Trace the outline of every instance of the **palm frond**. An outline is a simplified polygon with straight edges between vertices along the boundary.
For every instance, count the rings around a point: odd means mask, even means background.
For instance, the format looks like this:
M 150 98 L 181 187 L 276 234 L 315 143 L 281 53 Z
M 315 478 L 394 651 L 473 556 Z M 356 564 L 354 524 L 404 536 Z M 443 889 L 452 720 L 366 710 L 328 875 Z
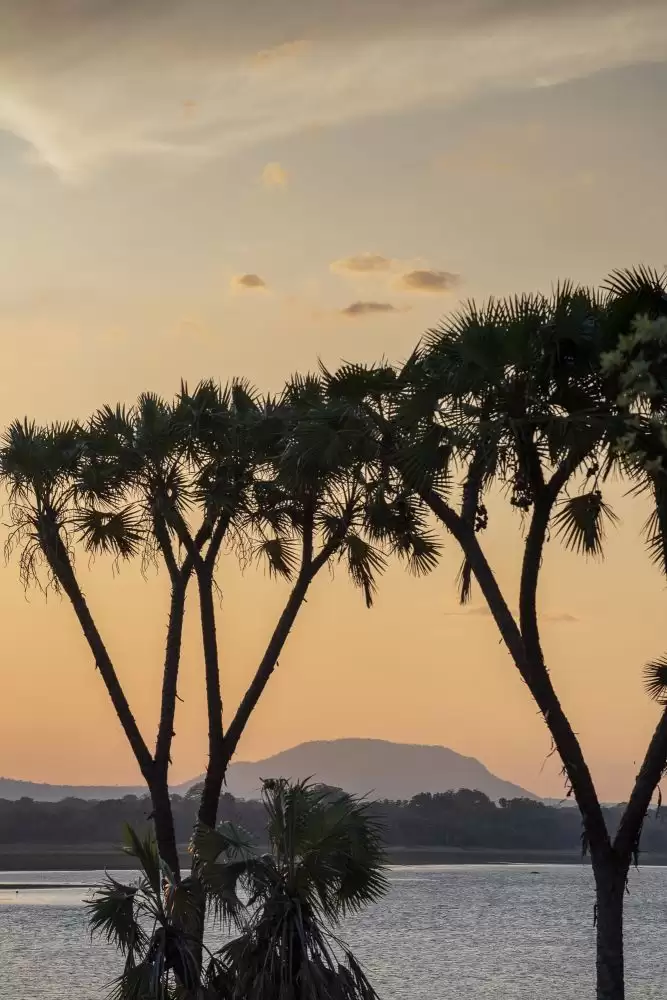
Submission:
M 90 507 L 79 510 L 75 517 L 75 523 L 87 552 L 102 553 L 125 559 L 131 558 L 138 553 L 144 540 L 144 534 L 138 512 L 133 507 L 126 507 L 113 511 L 105 511 Z
M 651 495 L 653 500 L 652 509 L 643 527 L 643 532 L 649 557 L 652 563 L 659 568 L 663 575 L 667 575 L 667 481 L 664 474 L 641 477 L 646 481 L 647 490 Z
M 644 292 L 648 290 L 655 290 L 664 291 L 665 281 L 665 272 L 660 272 L 650 266 L 639 265 L 631 268 L 617 269 L 610 273 L 603 285 L 604 290 L 613 297 L 620 297 Z
M 154 962 L 141 961 L 134 965 L 128 965 L 117 979 L 112 982 L 108 995 L 108 1000 L 168 1000 L 167 988 L 161 981 L 160 968 L 156 968 Z
M 663 705 L 667 705 L 667 655 L 660 658 L 647 664 L 644 669 L 644 679 L 646 691 L 653 700 Z
M 459 601 L 461 605 L 466 605 L 470 600 L 472 593 L 472 567 L 468 558 L 464 556 L 457 577 L 457 583 L 459 590 Z
M 381 399 L 396 388 L 397 378 L 395 369 L 389 364 L 381 362 L 373 365 L 365 365 L 357 363 L 344 363 L 334 372 L 330 372 L 324 365 L 320 364 L 320 370 L 325 389 L 330 398 L 344 401 L 354 404 L 362 403 L 368 399 Z
M 252 843 L 250 836 L 247 832 L 234 824 L 229 822 L 222 822 L 215 830 L 201 823 L 196 824 L 191 843 L 191 851 L 198 862 L 212 863 L 218 861 L 221 857 L 227 860 L 238 859 L 246 860 L 254 855 Z
M 142 838 L 131 826 L 126 825 L 124 833 L 124 843 L 123 848 L 124 852 L 138 861 L 140 869 L 144 874 L 156 898 L 161 896 L 163 882 L 164 864 L 160 858 L 156 841 L 152 833 L 148 831 Z
M 74 422 L 41 427 L 32 420 L 13 421 L 4 433 L 0 453 L 0 471 L 12 489 L 36 489 L 43 495 L 48 495 L 64 480 L 73 475 L 81 453 L 82 435 L 81 428 Z
M 258 560 L 263 561 L 267 565 L 270 576 L 283 578 L 287 580 L 291 579 L 298 562 L 295 541 L 289 538 L 282 537 L 262 538 L 255 544 L 255 555 Z
M 144 931 L 135 915 L 135 902 L 139 887 L 120 883 L 107 874 L 105 881 L 87 905 L 88 917 L 91 933 L 101 935 L 110 943 L 114 945 L 126 956 L 139 953 L 145 946 L 147 939 Z
M 559 504 L 553 519 L 557 534 L 563 541 L 566 547 L 580 554 L 585 554 L 600 558 L 603 553 L 603 543 L 605 536 L 605 522 L 616 524 L 618 519 L 609 506 L 605 503 L 599 490 L 594 490 L 576 496 L 563 499 Z
M 343 543 L 343 549 L 348 571 L 353 583 L 362 590 L 367 608 L 372 606 L 377 584 L 377 577 L 385 568 L 386 560 L 382 553 L 369 542 L 360 535 L 350 531 L 346 536 Z

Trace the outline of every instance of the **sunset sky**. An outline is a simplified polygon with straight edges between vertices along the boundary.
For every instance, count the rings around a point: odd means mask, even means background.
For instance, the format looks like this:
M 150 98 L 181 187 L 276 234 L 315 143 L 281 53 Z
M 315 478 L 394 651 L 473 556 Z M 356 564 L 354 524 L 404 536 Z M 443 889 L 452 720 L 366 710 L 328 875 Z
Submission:
M 635 264 L 666 265 L 667 5 L 663 0 L 72 0 L 0 0 L 0 425 L 26 413 L 40 420 L 84 415 L 103 402 L 130 401 L 145 388 L 172 395 L 182 378 L 247 376 L 263 389 L 277 390 L 290 372 L 347 359 L 404 358 L 422 333 L 462 299 L 550 287 L 559 277 L 599 283 L 610 269 Z M 240 757 L 257 758 L 307 739 L 362 736 L 441 744 L 481 759 L 492 771 L 542 794 L 560 795 L 563 785 L 544 728 L 476 594 L 470 609 L 458 609 L 454 581 L 460 557 L 449 540 L 441 567 L 417 583 L 393 566 L 370 613 L 341 573 L 319 579 L 243 741 Z M 610 534 L 605 564 L 588 565 L 549 543 L 540 603 L 551 670 L 607 800 L 625 797 L 658 715 L 641 688 L 641 664 L 667 650 L 667 593 L 638 540 L 644 514 L 615 487 L 621 524 Z M 138 773 L 68 605 L 56 596 L 23 591 L 14 560 L 0 571 L 2 620 L 0 774 L 34 780 L 95 784 L 135 782 Z M 152 744 L 166 609 L 165 580 L 81 557 L 78 566 L 146 735 Z M 226 704 L 235 704 L 275 623 L 286 591 L 250 568 L 242 575 L 229 558 L 220 568 L 222 669 Z M 178 781 L 202 772 L 206 739 L 195 606 L 188 620 L 173 775 Z M 515 584 L 521 525 L 500 503 L 494 503 L 486 544 L 505 584 Z

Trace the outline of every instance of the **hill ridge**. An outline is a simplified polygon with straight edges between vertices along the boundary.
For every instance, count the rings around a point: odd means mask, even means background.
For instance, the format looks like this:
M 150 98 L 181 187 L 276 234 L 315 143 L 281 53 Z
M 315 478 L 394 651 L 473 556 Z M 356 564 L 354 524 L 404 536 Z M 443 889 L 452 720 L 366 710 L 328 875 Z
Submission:
M 436 744 L 399 742 L 378 738 L 347 737 L 338 739 L 306 741 L 259 760 L 233 762 L 228 773 L 227 790 L 238 798 L 252 798 L 258 795 L 262 778 L 281 776 L 296 779 L 310 778 L 341 787 L 350 792 L 379 799 L 408 799 L 421 792 L 440 792 L 462 788 L 477 789 L 493 799 L 524 797 L 537 800 L 540 796 L 494 774 L 477 758 L 460 754 L 448 747 Z M 146 795 L 144 785 L 57 785 L 2 777 L 0 781 L 0 798 L 13 799 L 29 797 L 39 801 L 55 801 L 69 797 L 88 799 L 122 798 L 126 795 Z M 181 794 L 202 778 L 198 777 L 172 786 L 172 792 Z

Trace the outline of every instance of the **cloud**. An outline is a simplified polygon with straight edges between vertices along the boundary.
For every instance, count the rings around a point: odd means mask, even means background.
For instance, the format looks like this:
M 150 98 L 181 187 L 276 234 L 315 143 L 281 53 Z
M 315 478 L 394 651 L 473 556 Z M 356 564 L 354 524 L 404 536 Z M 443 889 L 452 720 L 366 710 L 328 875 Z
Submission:
M 267 287 L 265 280 L 255 273 L 249 273 L 241 275 L 234 276 L 231 281 L 231 285 L 232 289 L 241 290 L 264 291 Z
M 391 313 L 399 311 L 393 304 L 387 302 L 371 301 L 357 301 L 340 310 L 341 314 L 349 318 L 358 318 L 376 314 L 382 314 Z
M 450 272 L 431 269 L 417 269 L 405 273 L 397 279 L 396 285 L 404 291 L 421 292 L 440 294 L 450 292 L 460 284 L 460 276 Z
M 467 617 L 471 616 L 490 617 L 490 610 L 485 604 L 480 606 L 468 607 L 460 607 L 454 610 L 449 610 L 442 612 L 446 616 L 452 616 L 456 617 L 463 616 Z
M 335 273 L 346 274 L 375 274 L 390 271 L 394 263 L 392 259 L 373 253 L 366 252 L 333 261 L 330 266 L 330 270 Z
M 265 188 L 276 188 L 285 187 L 288 183 L 288 172 L 283 168 L 279 162 L 270 162 L 265 165 L 262 172 L 261 179 Z
M 555 84 L 615 68 L 664 59 L 667 36 L 667 7 L 662 0 L 567 0 L 537 3 L 524 0 L 413 0 L 379 0 L 364 4 L 351 0 L 325 5 L 306 0 L 286 0 L 275 17 L 275 0 L 257 0 L 252 4 L 213 3 L 209 0 L 128 0 L 75 2 L 32 0 L 0 0 L 0 127 L 25 141 L 39 163 L 48 165 L 62 177 L 75 180 L 119 158 L 165 159 L 177 163 L 234 155 L 247 146 L 300 132 L 314 123 L 329 127 L 371 116 L 396 114 L 418 107 L 446 107 L 485 95 Z M 184 100 L 196 103 L 196 114 L 184 113 Z
M 461 607 L 455 610 L 444 611 L 444 615 L 449 616 L 482 617 L 488 618 L 492 617 L 490 609 L 487 605 L 477 605 L 475 606 Z M 554 611 L 539 613 L 539 619 L 544 622 L 569 624 L 578 622 L 580 619 L 574 615 L 568 612 Z M 510 609 L 514 617 L 518 620 L 518 609 Z
M 177 337 L 189 340 L 198 340 L 205 339 L 208 335 L 208 331 L 206 326 L 200 319 L 192 317 L 183 317 L 177 325 L 176 331 Z
M 252 61 L 255 65 L 260 66 L 270 65 L 281 60 L 298 58 L 306 53 L 310 50 L 312 43 L 306 39 L 296 39 L 296 40 L 285 42 L 267 49 L 262 50 L 254 54 Z

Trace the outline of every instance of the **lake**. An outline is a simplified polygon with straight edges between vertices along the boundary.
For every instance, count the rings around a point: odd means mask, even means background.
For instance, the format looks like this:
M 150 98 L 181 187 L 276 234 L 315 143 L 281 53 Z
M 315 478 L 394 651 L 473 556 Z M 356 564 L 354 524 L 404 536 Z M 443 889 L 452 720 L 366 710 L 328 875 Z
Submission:
M 594 946 L 592 876 L 586 866 L 463 865 L 396 867 L 390 870 L 391 890 L 385 901 L 347 922 L 342 933 L 362 961 L 383 1000 L 585 1000 L 593 997 Z M 0 999 L 17 1000 L 99 1000 L 118 969 L 118 958 L 113 949 L 97 939 L 91 942 L 82 901 L 89 891 L 84 884 L 100 880 L 100 872 L 0 873 L 0 884 L 35 884 L 39 888 L 0 889 Z M 653 1000 L 665 996 L 667 953 L 664 943 L 667 920 L 667 868 L 648 867 L 632 873 L 626 911 L 628 1000 Z

